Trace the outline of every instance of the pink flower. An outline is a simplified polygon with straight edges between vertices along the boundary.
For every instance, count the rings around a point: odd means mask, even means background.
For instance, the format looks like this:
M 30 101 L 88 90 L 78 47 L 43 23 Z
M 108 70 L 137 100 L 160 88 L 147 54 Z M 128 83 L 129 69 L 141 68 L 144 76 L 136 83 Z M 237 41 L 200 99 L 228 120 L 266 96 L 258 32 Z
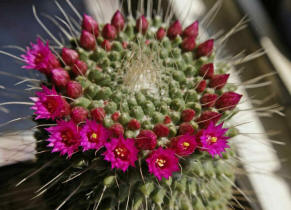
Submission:
M 171 176 L 173 172 L 179 171 L 178 163 L 178 159 L 175 155 L 174 151 L 170 149 L 164 149 L 160 146 L 158 149 L 152 152 L 146 160 L 147 164 L 148 164 L 149 172 L 158 178 L 159 182 L 164 177 L 167 179 Z
M 31 43 L 31 48 L 27 47 L 27 49 L 26 54 L 21 55 L 21 56 L 25 61 L 27 65 L 26 65 L 21 68 L 30 69 L 35 69 L 47 75 L 49 75 L 51 69 L 56 68 L 60 66 L 59 62 L 55 56 L 51 51 L 49 48 L 48 41 L 47 41 L 45 45 L 41 40 L 39 37 L 37 40 L 37 44 Z
M 222 128 L 223 124 L 224 123 L 222 123 L 217 126 L 215 126 L 214 122 L 211 121 L 209 125 L 206 129 L 200 131 L 197 135 L 197 139 L 201 148 L 202 151 L 206 151 L 211 155 L 214 157 L 216 155 L 222 156 L 221 152 L 225 152 L 225 148 L 229 148 L 227 140 L 230 138 L 225 136 L 224 136 L 228 129 L 226 128 L 227 129 Z
M 97 150 L 104 146 L 106 141 L 107 140 L 109 136 L 109 132 L 107 130 L 103 125 L 98 123 L 94 121 L 90 121 L 88 120 L 80 132 L 81 138 L 81 146 L 83 147 L 83 151 L 85 151 L 91 149 L 95 149 Z
M 175 152 L 178 155 L 183 156 L 187 156 L 193 153 L 195 150 L 197 146 L 197 144 L 195 136 L 187 134 L 183 135 L 181 135 L 176 137 L 171 140 L 171 147 Z
M 62 155 L 68 154 L 69 159 L 70 158 L 74 152 L 78 151 L 78 150 L 80 143 L 80 137 L 78 132 L 78 128 L 74 122 L 72 120 L 67 122 L 63 120 L 61 120 L 57 122 L 57 126 L 54 126 L 46 129 L 50 134 L 48 147 L 53 147 L 52 152 L 58 152 Z
M 129 166 L 131 166 L 135 167 L 135 162 L 137 159 L 138 155 L 138 151 L 135 146 L 134 144 L 134 140 L 132 139 L 125 139 L 122 137 L 118 137 L 120 138 L 112 138 L 110 143 L 105 143 L 106 151 L 102 155 L 106 157 L 104 159 L 110 162 L 111 162 L 111 168 L 118 168 L 122 170 L 122 171 L 126 171 L 127 170 Z
M 34 115 L 35 113 L 37 115 L 35 119 L 50 119 L 54 120 L 58 118 L 60 118 L 69 114 L 70 110 L 70 106 L 62 96 L 58 94 L 54 88 L 51 90 L 46 87 L 47 86 L 42 86 L 43 91 L 41 92 L 36 92 L 37 97 L 31 97 L 31 98 L 35 103 L 35 105 L 31 107 L 35 111 Z

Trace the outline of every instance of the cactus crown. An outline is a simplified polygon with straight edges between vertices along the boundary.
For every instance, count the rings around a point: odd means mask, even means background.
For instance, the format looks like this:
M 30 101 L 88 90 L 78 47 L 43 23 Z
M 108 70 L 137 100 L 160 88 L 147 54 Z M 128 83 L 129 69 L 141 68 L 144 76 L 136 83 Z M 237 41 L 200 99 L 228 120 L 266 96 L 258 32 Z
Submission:
M 47 75 L 47 81 L 43 83 L 42 91 L 36 93 L 33 109 L 36 122 L 41 125 L 35 135 L 38 141 L 37 150 L 42 151 L 48 148 L 52 153 L 38 154 L 39 163 L 54 160 L 46 172 L 49 177 L 57 177 L 52 183 L 58 187 L 47 186 L 48 195 L 58 191 L 58 198 L 66 200 L 65 205 L 78 209 L 86 205 L 95 209 L 127 209 L 129 205 L 133 209 L 149 208 L 154 206 L 160 209 L 225 209 L 231 196 L 231 183 L 234 177 L 231 149 L 227 151 L 229 138 L 234 135 L 235 129 L 223 128 L 224 121 L 233 115 L 241 96 L 233 91 L 234 87 L 226 84 L 229 76 L 227 64 L 215 62 L 214 40 L 200 40 L 197 21 L 183 29 L 178 19 L 169 25 L 162 23 L 160 16 L 156 16 L 151 19 L 142 15 L 135 22 L 131 16 L 127 19 L 117 10 L 110 23 L 103 25 L 98 23 L 90 16 L 84 14 L 80 36 L 71 40 L 72 45 L 62 49 L 60 60 L 50 50 L 48 43 L 44 44 L 40 39 L 28 49 L 23 57 L 27 64 L 24 68 L 37 70 Z M 50 203 L 53 207 L 62 207 L 62 204 Z M 72 193 L 67 194 L 63 189 L 68 189 Z M 48 127 L 49 123 L 57 124 Z

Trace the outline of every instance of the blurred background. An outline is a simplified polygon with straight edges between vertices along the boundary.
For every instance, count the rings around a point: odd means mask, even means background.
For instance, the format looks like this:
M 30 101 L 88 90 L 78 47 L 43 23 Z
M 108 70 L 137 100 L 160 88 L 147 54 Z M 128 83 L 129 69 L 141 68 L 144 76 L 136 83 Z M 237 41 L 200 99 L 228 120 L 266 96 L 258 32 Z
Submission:
M 249 136 L 242 141 L 248 144 L 248 148 L 255 147 L 252 142 L 263 138 L 263 143 L 267 148 L 259 147 L 254 151 L 249 150 L 240 154 L 244 168 L 249 176 L 243 176 L 239 184 L 252 199 L 246 201 L 249 209 L 291 210 L 290 200 L 291 178 L 291 82 L 291 0 L 223 0 L 220 10 L 207 30 L 210 35 L 220 30 L 227 32 L 246 16 L 249 22 L 245 29 L 233 35 L 231 39 L 226 43 L 223 52 L 227 55 L 235 55 L 243 51 L 247 55 L 261 49 L 266 53 L 254 60 L 237 65 L 236 68 L 241 70 L 238 78 L 242 83 L 251 79 L 265 74 L 270 75 L 260 79 L 267 85 L 257 88 L 249 87 L 244 89 L 251 100 L 250 106 L 258 111 L 253 113 L 245 112 L 243 117 L 255 123 L 246 127 L 244 131 Z M 29 170 L 33 164 L 34 147 L 31 129 L 34 123 L 29 119 L 32 112 L 28 106 L 12 105 L 0 107 L 0 205 L 0 209 L 37 209 L 44 208 L 41 203 L 26 204 L 37 185 L 37 180 L 31 180 L 20 188 L 14 189 L 15 183 L 20 179 L 19 174 Z M 15 55 L 20 55 L 22 48 L 35 41 L 37 35 L 45 38 L 49 38 L 34 18 L 32 11 L 32 4 L 36 7 L 40 17 L 53 34 L 60 35 L 59 29 L 48 19 L 47 15 L 62 17 L 62 13 L 56 6 L 53 0 L 0 0 L 0 49 Z M 34 90 L 23 84 L 16 84 L 25 77 L 36 78 L 42 78 L 37 72 L 21 69 L 21 63 L 4 55 L 0 55 L 0 103 L 11 101 L 29 101 L 27 97 L 32 96 Z M 186 14 L 182 12 L 186 5 L 191 5 L 191 9 L 187 17 L 190 22 L 206 13 L 218 1 L 212 0 L 173 0 L 173 7 L 174 13 L 178 18 Z M 76 7 L 81 14 L 85 12 L 92 14 L 97 7 L 92 0 L 71 0 L 72 4 Z M 116 0 L 97 0 L 103 9 L 105 18 L 110 19 L 114 7 L 118 5 Z M 276 104 L 284 107 L 283 112 L 285 117 L 278 115 L 267 115 L 259 110 L 263 107 L 267 107 Z M 70 16 L 74 16 L 74 13 L 66 2 L 60 0 L 59 3 Z M 252 173 L 248 158 L 259 154 L 253 159 L 256 170 Z M 11 132 L 10 136 L 1 137 L 7 131 Z M 165 7 L 170 1 L 163 0 Z M 10 124 L 6 123 L 14 119 L 18 119 Z M 97 16 L 102 14 L 97 12 Z

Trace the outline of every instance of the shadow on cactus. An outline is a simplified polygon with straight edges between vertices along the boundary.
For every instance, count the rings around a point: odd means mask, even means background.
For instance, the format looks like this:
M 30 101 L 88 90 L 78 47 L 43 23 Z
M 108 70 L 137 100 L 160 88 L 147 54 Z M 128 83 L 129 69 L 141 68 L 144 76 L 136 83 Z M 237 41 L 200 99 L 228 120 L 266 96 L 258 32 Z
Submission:
M 37 192 L 36 197 L 43 195 L 51 208 L 60 209 L 208 209 L 227 209 L 232 195 L 235 168 L 234 151 L 230 146 L 231 139 L 236 133 L 236 128 L 224 126 L 226 120 L 236 113 L 236 106 L 243 95 L 234 92 L 235 86 L 227 84 L 229 66 L 215 59 L 215 39 L 202 39 L 199 35 L 198 20 L 183 28 L 179 20 L 169 21 L 170 16 L 165 17 L 139 14 L 136 19 L 130 15 L 126 17 L 120 11 L 116 11 L 110 23 L 101 24 L 88 15 L 78 16 L 81 22 L 77 37 L 72 37 L 65 31 L 72 45 L 64 46 L 53 36 L 54 40 L 61 50 L 56 52 L 47 42 L 38 38 L 26 51 L 22 56 L 26 64 L 23 68 L 37 70 L 46 75 L 47 80 L 42 82 L 40 91 L 32 98 L 34 114 L 38 129 L 35 133 L 37 141 L 37 160 L 40 167 L 40 179 L 43 185 Z M 34 9 L 37 20 L 40 21 Z

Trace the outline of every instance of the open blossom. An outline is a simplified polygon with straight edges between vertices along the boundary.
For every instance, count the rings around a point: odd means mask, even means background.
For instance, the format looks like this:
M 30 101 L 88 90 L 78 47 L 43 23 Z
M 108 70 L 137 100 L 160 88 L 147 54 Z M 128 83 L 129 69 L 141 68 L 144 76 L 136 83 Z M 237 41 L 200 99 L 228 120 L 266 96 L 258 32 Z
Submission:
M 171 144 L 170 145 L 173 150 L 174 150 L 177 155 L 182 156 L 187 156 L 193 153 L 195 150 L 197 146 L 197 144 L 195 136 L 187 134 L 183 135 L 181 135 L 176 137 L 171 140 Z
M 179 171 L 178 163 L 178 159 L 175 155 L 174 151 L 170 149 L 164 149 L 160 146 L 158 149 L 152 152 L 146 160 L 149 170 L 150 173 L 157 177 L 158 180 L 160 181 L 163 177 L 167 179 L 171 176 L 173 172 Z
M 138 151 L 134 144 L 135 143 L 133 139 L 125 139 L 121 136 L 118 138 L 112 138 L 111 141 L 105 144 L 106 150 L 102 155 L 106 157 L 104 159 L 110 162 L 111 162 L 111 168 L 117 168 L 123 170 L 121 171 L 125 171 L 127 170 L 129 166 L 131 166 L 135 167 L 135 161 L 137 160 L 138 156 Z
M 229 146 L 227 145 L 229 137 L 225 136 L 225 132 L 226 133 L 228 129 L 226 128 L 222 128 L 223 124 L 224 123 L 222 123 L 217 126 L 212 122 L 210 122 L 209 126 L 205 129 L 200 131 L 197 135 L 197 139 L 199 142 L 199 147 L 200 145 L 202 151 L 206 151 L 211 155 L 214 157 L 216 155 L 222 156 L 222 152 L 225 152 L 225 148 L 229 148 Z
M 60 64 L 58 60 L 54 54 L 51 51 L 48 45 L 47 41 L 45 45 L 38 37 L 37 42 L 37 44 L 31 43 L 31 48 L 27 47 L 26 54 L 20 56 L 25 59 L 26 65 L 23 66 L 23 68 L 28 69 L 35 69 L 47 75 L 49 75 L 51 69 L 56 68 L 60 66 Z
M 103 125 L 98 123 L 94 121 L 90 121 L 88 120 L 80 132 L 81 140 L 81 146 L 83 147 L 83 151 L 85 151 L 91 149 L 95 149 L 97 150 L 104 146 L 107 139 L 108 139 L 109 133 L 105 127 Z
M 39 92 L 36 92 L 37 97 L 31 97 L 31 99 L 36 103 L 31 108 L 36 111 L 33 113 L 36 114 L 36 119 L 50 119 L 54 120 L 58 118 L 60 118 L 69 114 L 70 112 L 70 106 L 63 97 L 56 92 L 55 88 L 50 89 L 45 86 L 42 86 L 43 91 Z
M 50 127 L 46 129 L 50 134 L 50 136 L 48 139 L 49 142 L 48 147 L 53 147 L 52 152 L 60 152 L 61 156 L 67 154 L 70 158 L 74 152 L 78 151 L 78 150 L 80 143 L 80 137 L 78 132 L 78 128 L 74 122 L 72 120 L 67 122 L 68 121 L 61 120 L 59 121 L 58 121 L 56 126 Z

